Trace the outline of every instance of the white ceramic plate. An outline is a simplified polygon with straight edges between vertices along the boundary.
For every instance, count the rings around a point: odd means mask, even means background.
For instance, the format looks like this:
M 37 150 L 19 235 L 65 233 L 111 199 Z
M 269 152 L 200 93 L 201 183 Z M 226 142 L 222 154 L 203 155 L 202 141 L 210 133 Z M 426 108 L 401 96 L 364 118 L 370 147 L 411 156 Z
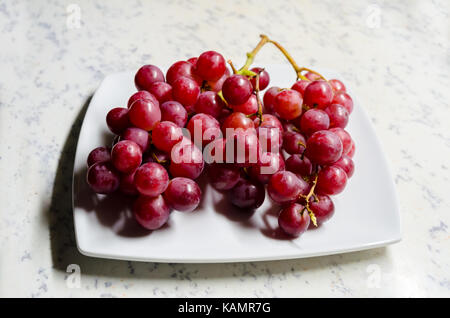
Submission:
M 111 108 L 126 105 L 128 98 L 135 90 L 132 72 L 114 74 L 105 78 L 92 99 L 86 114 L 79 138 L 74 166 L 73 207 L 77 246 L 82 254 L 95 257 L 140 261 L 195 263 L 255 261 L 298 258 L 341 253 L 378 247 L 397 242 L 401 239 L 398 205 L 393 181 L 384 155 L 371 123 L 358 100 L 354 98 L 355 106 L 347 129 L 356 142 L 355 172 L 343 193 L 333 198 L 335 205 L 335 216 L 321 227 L 306 232 L 299 239 L 286 239 L 277 229 L 277 209 L 267 197 L 263 205 L 251 215 L 235 209 L 217 192 L 201 179 L 203 198 L 198 209 L 191 213 L 172 212 L 169 222 L 163 229 L 151 232 L 141 229 L 132 218 L 129 210 L 130 200 L 121 196 L 104 196 L 92 194 L 85 181 L 86 169 L 86 159 L 91 149 L 103 145 L 109 145 L 113 140 L 105 122 L 105 116 Z M 271 76 L 271 85 L 290 88 L 296 77 L 289 65 L 268 65 L 267 69 Z M 326 78 L 341 78 L 338 74 L 324 71 Z

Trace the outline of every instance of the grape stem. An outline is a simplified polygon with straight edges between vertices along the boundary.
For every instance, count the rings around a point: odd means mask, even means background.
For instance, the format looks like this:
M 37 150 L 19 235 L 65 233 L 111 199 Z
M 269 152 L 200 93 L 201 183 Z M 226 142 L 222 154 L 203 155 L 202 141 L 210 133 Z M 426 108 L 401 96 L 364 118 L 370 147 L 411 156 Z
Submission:
M 261 34 L 260 36 L 261 40 L 260 41 L 257 45 L 252 51 L 247 53 L 247 59 L 244 65 L 239 69 L 238 73 L 242 75 L 249 75 L 251 74 L 243 74 L 246 72 L 253 62 L 256 55 L 265 44 L 270 42 L 270 39 L 265 35 Z M 253 74 L 250 75 L 255 76 L 255 75 L 252 71 Z
M 159 160 L 155 153 L 153 151 L 151 154 L 153 158 L 158 164 L 162 164 L 167 162 L 167 160 Z
M 311 197 L 314 197 L 315 201 L 317 198 L 314 192 L 315 188 L 317 183 L 318 175 L 316 174 L 313 181 L 313 184 L 308 194 L 306 195 L 300 194 L 300 197 L 304 198 L 306 202 L 305 208 L 308 212 L 310 216 L 310 218 L 316 228 L 318 226 L 316 218 L 314 214 L 309 205 L 309 201 Z

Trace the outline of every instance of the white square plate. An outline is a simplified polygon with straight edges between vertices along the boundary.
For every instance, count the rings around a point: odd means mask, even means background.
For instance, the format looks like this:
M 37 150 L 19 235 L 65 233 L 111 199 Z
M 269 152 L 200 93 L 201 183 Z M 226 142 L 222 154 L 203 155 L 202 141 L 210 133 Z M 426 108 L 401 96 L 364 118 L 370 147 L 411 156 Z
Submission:
M 255 261 L 299 258 L 348 252 L 378 247 L 397 242 L 401 239 L 398 205 L 393 181 L 389 171 L 387 162 L 368 116 L 353 95 L 355 106 L 347 128 L 356 142 L 355 172 L 343 193 L 332 198 L 335 204 L 335 215 L 321 227 L 306 232 L 298 239 L 288 239 L 279 234 L 276 214 L 278 210 L 267 197 L 263 205 L 251 215 L 243 214 L 233 207 L 217 192 L 205 182 L 201 182 L 203 198 L 199 208 L 191 213 L 173 212 L 167 225 L 162 229 L 151 232 L 140 229 L 129 212 L 130 200 L 121 196 L 104 196 L 92 194 L 86 183 L 86 159 L 91 149 L 103 145 L 110 145 L 113 138 L 105 123 L 105 116 L 111 108 L 126 105 L 129 96 L 136 91 L 132 73 L 118 73 L 105 78 L 92 99 L 85 116 L 79 138 L 74 166 L 73 203 L 74 220 L 78 249 L 82 254 L 95 257 L 129 260 L 161 262 L 202 263 Z M 271 77 L 271 85 L 290 88 L 296 77 L 289 65 L 268 65 L 267 69 Z M 338 74 L 324 71 L 326 78 L 341 78 Z

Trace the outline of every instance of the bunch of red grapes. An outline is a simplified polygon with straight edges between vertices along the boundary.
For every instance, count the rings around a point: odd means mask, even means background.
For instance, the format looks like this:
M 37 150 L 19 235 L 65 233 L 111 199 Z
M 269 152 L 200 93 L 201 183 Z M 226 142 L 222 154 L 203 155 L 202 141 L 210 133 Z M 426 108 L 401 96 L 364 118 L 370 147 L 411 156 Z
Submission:
M 262 102 L 258 93 L 269 86 L 270 77 L 266 69 L 244 67 L 237 71 L 230 61 L 233 71 L 228 70 L 224 56 L 214 51 L 206 51 L 198 57 L 174 63 L 165 74 L 155 65 L 143 65 L 135 75 L 135 84 L 138 91 L 129 98 L 127 107 L 110 109 L 106 117 L 107 126 L 116 135 L 112 148 L 100 147 L 92 150 L 87 159 L 88 169 L 87 182 L 95 193 L 109 194 L 118 190 L 127 195 L 136 196 L 133 208 L 134 217 L 145 229 L 154 230 L 160 228 L 168 221 L 171 210 L 186 212 L 194 211 L 200 203 L 202 192 L 196 180 L 204 171 L 208 176 L 210 184 L 218 191 L 226 192 L 232 204 L 244 210 L 256 209 L 265 201 L 266 190 L 272 201 L 281 205 L 278 221 L 280 228 L 294 238 L 306 231 L 311 224 L 317 226 L 328 220 L 334 213 L 334 205 L 330 196 L 342 192 L 354 171 L 353 157 L 356 146 L 345 128 L 354 105 L 343 83 L 337 79 L 326 80 L 316 72 L 309 71 L 289 88 L 272 87 L 266 90 Z

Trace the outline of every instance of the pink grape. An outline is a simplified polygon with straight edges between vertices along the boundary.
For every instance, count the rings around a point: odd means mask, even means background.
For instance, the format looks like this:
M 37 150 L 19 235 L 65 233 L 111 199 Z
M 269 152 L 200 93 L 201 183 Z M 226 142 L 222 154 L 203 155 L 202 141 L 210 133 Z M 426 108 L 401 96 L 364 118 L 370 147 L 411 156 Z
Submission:
M 210 81 L 215 81 L 221 78 L 225 72 L 226 68 L 226 63 L 224 57 L 220 54 L 214 51 L 208 51 L 201 54 L 198 58 L 195 65 L 195 71 L 198 76 L 205 80 Z
M 321 109 L 325 109 L 332 101 L 333 97 L 333 92 L 331 87 L 326 81 L 320 80 L 316 80 L 309 84 L 306 88 L 303 96 L 304 98 L 304 103 L 308 106 Z
M 120 184 L 119 175 L 111 164 L 110 162 L 97 162 L 88 169 L 87 178 L 87 182 L 90 187 L 94 192 L 102 194 L 106 194 L 111 193 L 117 190 Z
M 130 173 L 135 170 L 139 167 L 142 161 L 142 151 L 138 144 L 132 141 L 128 140 L 124 140 L 118 142 L 112 149 L 111 155 L 111 159 L 114 166 L 118 171 L 125 173 Z
M 337 161 L 341 156 L 343 152 L 343 148 L 341 140 L 338 135 L 328 130 L 324 130 L 316 132 L 307 140 L 306 147 L 306 156 L 314 163 L 322 165 L 326 165 L 331 164 Z
M 240 180 L 234 188 L 230 192 L 230 199 L 232 204 L 240 208 L 245 209 L 256 209 L 261 206 L 264 201 L 265 197 L 265 190 L 263 185 L 259 183 L 253 181 L 247 180 Z
M 183 133 L 181 128 L 175 124 L 169 121 L 164 121 L 156 124 L 152 132 L 152 141 L 155 147 L 162 151 L 169 153 L 176 144 L 181 141 L 183 137 Z
M 161 119 L 161 112 L 158 104 L 155 103 L 151 100 L 147 99 L 145 100 L 138 100 L 133 103 L 128 112 L 128 116 L 132 124 L 137 127 L 143 129 L 147 131 L 151 131 L 158 121 L 159 122 Z
M 152 197 L 142 195 L 138 197 L 133 206 L 133 212 L 136 219 L 140 225 L 149 230 L 155 230 L 160 228 L 168 221 L 170 213 L 170 209 L 162 196 Z
M 347 181 L 347 176 L 344 170 L 339 167 L 335 166 L 326 166 L 319 171 L 317 181 L 316 190 L 318 194 L 335 195 L 341 193 L 344 189 L 346 185 Z
M 129 140 L 133 141 L 137 144 L 138 144 L 142 151 L 143 152 L 144 152 L 149 148 L 150 144 L 150 138 L 149 133 L 145 130 L 138 128 L 134 127 L 130 127 L 126 129 L 125 129 L 120 138 L 120 140 Z
M 345 128 L 347 125 L 349 118 L 349 114 L 347 110 L 344 106 L 337 104 L 332 104 L 326 108 L 325 111 L 328 115 L 330 120 L 330 128 L 340 127 L 341 128 Z
M 263 90 L 269 85 L 270 79 L 269 73 L 263 68 L 259 67 L 255 67 L 249 70 L 253 72 L 259 74 L 259 90 L 261 91 Z M 256 89 L 256 75 L 254 78 L 253 76 L 250 80 L 251 83 L 253 88 Z
M 128 109 L 119 107 L 115 108 L 114 108 L 109 111 L 106 117 L 106 121 L 107 125 L 111 131 L 115 134 L 119 135 L 127 128 L 131 125 L 130 122 L 128 113 Z
M 238 105 L 242 104 L 248 100 L 252 93 L 252 86 L 249 80 L 245 77 L 241 75 L 236 75 L 236 74 L 227 78 L 223 84 L 222 91 L 224 97 L 227 102 L 232 105 Z
M 348 178 L 351 178 L 354 172 L 355 167 L 354 164 L 353 160 L 348 155 L 344 155 L 332 165 L 337 166 L 343 169 L 346 173 Z
M 143 65 L 138 71 L 135 76 L 135 84 L 137 89 L 139 90 L 143 90 L 148 91 L 151 84 L 155 82 L 164 82 L 164 75 L 161 70 L 157 67 L 153 65 Z
M 170 181 L 166 190 L 163 195 L 164 199 L 170 207 L 178 211 L 183 212 L 190 212 L 196 209 L 200 203 L 202 192 L 200 188 L 196 182 L 190 179 L 181 177 L 177 177 Z
M 202 113 L 210 115 L 216 118 L 220 116 L 225 105 L 224 103 L 217 93 L 212 91 L 207 91 L 200 94 L 194 107 L 195 113 Z
M 171 85 L 165 82 L 154 82 L 149 86 L 148 91 L 155 96 L 159 103 L 161 104 L 165 102 L 173 99 L 172 96 L 172 89 Z
M 87 159 L 87 166 L 89 167 L 96 163 L 101 162 L 105 162 L 110 161 L 111 157 L 110 152 L 111 154 L 111 150 L 105 147 L 97 147 L 90 152 Z
M 332 128 L 328 131 L 330 131 L 337 135 L 340 139 L 342 143 L 343 147 L 342 155 L 343 154 L 348 154 L 349 150 L 350 152 L 352 141 L 352 139 L 350 135 L 347 131 L 342 128 Z
M 297 203 L 293 203 L 288 206 L 282 209 L 279 214 L 278 219 L 278 223 L 280 228 L 287 234 L 294 237 L 298 237 L 308 229 L 310 222 L 310 217 L 304 206 Z
M 335 93 L 331 103 L 335 104 L 339 104 L 343 106 L 347 109 L 348 113 L 351 114 L 353 110 L 353 101 L 351 97 L 345 92 L 341 91 L 336 93 Z
M 289 120 L 293 119 L 301 115 L 302 111 L 302 106 L 303 100 L 301 94 L 294 90 L 288 89 L 290 90 L 283 90 L 276 95 L 274 102 L 274 111 L 278 114 L 280 118 L 284 119 Z
M 223 164 L 213 163 L 208 168 L 208 175 L 210 183 L 215 189 L 220 191 L 232 189 L 240 180 L 240 169 L 232 165 L 227 164 Z
M 138 191 L 143 195 L 154 197 L 158 196 L 166 190 L 169 182 L 169 177 L 167 172 L 164 167 L 157 163 L 145 163 L 137 169 L 134 179 L 134 183 Z
M 174 123 L 178 126 L 182 128 L 186 125 L 188 117 L 187 111 L 186 110 L 179 102 L 173 101 L 168 101 L 163 103 L 160 107 L 161 113 L 161 121 L 169 121 Z

